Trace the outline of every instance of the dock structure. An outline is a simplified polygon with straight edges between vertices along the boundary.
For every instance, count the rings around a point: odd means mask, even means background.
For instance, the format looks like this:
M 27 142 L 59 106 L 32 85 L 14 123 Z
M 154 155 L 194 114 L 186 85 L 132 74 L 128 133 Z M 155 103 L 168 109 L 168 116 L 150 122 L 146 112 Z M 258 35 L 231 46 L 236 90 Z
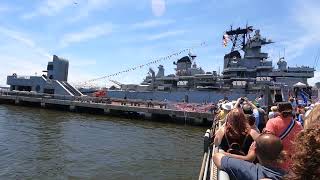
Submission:
M 180 110 L 176 110 L 170 106 L 167 102 L 149 101 L 123 99 L 107 98 L 102 98 L 83 96 L 77 96 L 57 95 L 29 92 L 7 91 L 0 91 L 0 104 L 11 104 L 16 105 L 29 106 L 52 109 L 60 109 L 75 112 L 85 112 L 117 116 L 134 117 L 140 117 L 144 119 L 157 120 L 168 122 L 183 123 L 194 125 L 206 125 L 211 123 L 213 119 L 213 114 L 209 112 L 189 112 Z

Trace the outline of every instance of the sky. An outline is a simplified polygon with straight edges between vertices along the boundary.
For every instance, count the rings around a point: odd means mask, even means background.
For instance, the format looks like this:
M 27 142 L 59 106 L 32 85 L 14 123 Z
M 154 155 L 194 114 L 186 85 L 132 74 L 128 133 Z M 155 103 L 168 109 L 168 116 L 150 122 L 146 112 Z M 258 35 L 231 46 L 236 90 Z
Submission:
M 196 63 L 208 72 L 222 70 L 223 64 L 223 56 L 230 51 L 230 46 L 225 48 L 222 43 L 222 35 L 231 27 L 243 27 L 248 23 L 261 31 L 261 35 L 276 42 L 263 48 L 263 51 L 269 53 L 269 59 L 273 61 L 275 67 L 279 56 L 284 56 L 290 66 L 305 66 L 316 67 L 315 78 L 309 80 L 310 84 L 320 81 L 320 72 L 315 61 L 320 52 L 320 1 L 314 0 L 270 0 L 266 1 L 250 0 L 0 0 L 0 58 L 2 65 L 0 65 L 0 86 L 4 86 L 6 82 L 6 76 L 15 73 L 19 75 L 40 75 L 54 54 L 69 60 L 69 81 L 75 85 L 97 78 L 119 72 L 169 55 L 187 48 L 193 48 L 191 52 L 197 55 Z M 187 52 L 158 63 L 112 77 L 113 80 L 123 83 L 140 83 L 147 74 L 149 68 L 157 69 L 158 64 L 165 65 L 165 75 L 174 73 L 174 61 L 188 53 Z M 113 85 L 107 78 L 89 84 L 93 86 L 108 86 Z M 205 42 L 205 46 L 200 46 L 201 42 Z

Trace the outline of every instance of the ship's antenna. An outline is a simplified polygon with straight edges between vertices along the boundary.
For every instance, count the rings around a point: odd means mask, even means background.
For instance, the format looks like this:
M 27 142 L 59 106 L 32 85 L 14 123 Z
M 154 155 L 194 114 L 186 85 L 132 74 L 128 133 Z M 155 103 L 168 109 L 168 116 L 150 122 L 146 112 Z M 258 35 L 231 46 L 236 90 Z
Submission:
M 318 64 L 318 62 L 320 58 L 320 47 L 316 55 L 314 64 L 313 68 L 316 69 Z
M 313 68 L 315 68 L 316 62 L 318 57 L 319 51 L 319 49 L 316 53 L 314 60 Z

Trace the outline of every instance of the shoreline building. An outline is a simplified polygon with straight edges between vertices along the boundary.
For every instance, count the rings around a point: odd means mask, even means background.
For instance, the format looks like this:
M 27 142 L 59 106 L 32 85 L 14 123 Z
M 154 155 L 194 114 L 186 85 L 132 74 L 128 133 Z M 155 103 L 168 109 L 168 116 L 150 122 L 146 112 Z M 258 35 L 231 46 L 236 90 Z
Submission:
M 43 71 L 43 72 L 47 73 L 41 76 L 20 76 L 15 73 L 11 76 L 7 76 L 7 83 L 10 87 L 10 91 L 24 91 L 41 93 L 52 94 L 66 95 L 75 96 L 82 96 L 82 93 L 67 82 L 68 78 L 68 74 L 69 64 L 68 60 L 59 57 L 53 54 L 53 61 L 49 62 L 48 61 L 47 70 Z

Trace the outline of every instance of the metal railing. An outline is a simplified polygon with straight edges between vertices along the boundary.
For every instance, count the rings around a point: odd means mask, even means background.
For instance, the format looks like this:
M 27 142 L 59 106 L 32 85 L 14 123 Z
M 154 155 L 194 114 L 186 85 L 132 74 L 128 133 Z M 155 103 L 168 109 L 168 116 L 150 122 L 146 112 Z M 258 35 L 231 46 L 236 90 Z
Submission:
M 215 129 L 220 127 L 220 123 L 216 120 L 213 127 L 213 129 L 208 129 L 205 134 L 204 137 L 204 153 L 201 167 L 199 176 L 199 180 L 230 180 L 229 175 L 225 172 L 217 168 L 213 161 L 213 157 L 215 153 L 220 152 L 224 152 L 213 144 L 213 138 L 215 133 Z

